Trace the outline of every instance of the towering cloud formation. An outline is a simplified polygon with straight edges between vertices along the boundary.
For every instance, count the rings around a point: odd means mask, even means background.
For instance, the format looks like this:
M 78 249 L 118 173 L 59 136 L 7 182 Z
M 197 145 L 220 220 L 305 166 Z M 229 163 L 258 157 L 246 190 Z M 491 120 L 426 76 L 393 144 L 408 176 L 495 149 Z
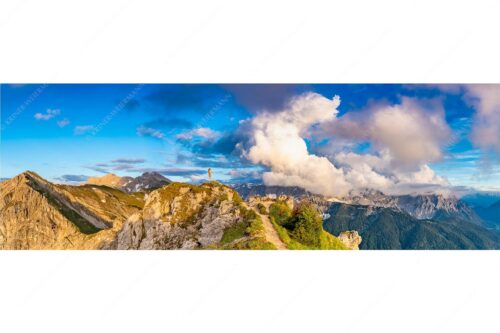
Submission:
M 290 100 L 283 110 L 276 112 L 261 112 L 249 121 L 251 142 L 249 148 L 244 151 L 244 156 L 252 162 L 264 165 L 271 169 L 263 175 L 264 182 L 269 185 L 300 186 L 312 192 L 330 196 L 343 196 L 350 192 L 369 188 L 376 189 L 389 193 L 402 193 L 432 191 L 447 185 L 446 180 L 435 175 L 427 163 L 439 160 L 442 156 L 442 148 L 450 142 L 451 132 L 444 118 L 444 111 L 436 103 L 424 103 L 403 97 L 401 105 L 380 105 L 368 108 L 364 111 L 337 117 L 340 100 L 337 96 L 330 100 L 316 93 L 306 93 Z M 360 143 L 369 143 L 371 147 L 370 153 L 338 152 L 328 157 L 310 154 L 306 140 L 313 140 L 319 135 L 324 140 L 335 145 L 341 142 L 350 146 Z
M 474 122 L 471 135 L 472 140 L 478 147 L 493 150 L 498 154 L 500 154 L 500 85 L 478 84 L 480 85 L 468 85 L 466 88 L 466 97 L 470 104 L 475 108 L 477 112 L 474 118 Z
M 263 179 L 266 184 L 271 185 L 300 186 L 312 192 L 331 196 L 347 194 L 350 189 L 349 184 L 345 181 L 343 171 L 338 169 L 325 157 L 320 157 L 309 153 L 304 138 L 312 126 L 320 123 L 333 121 L 338 113 L 337 108 L 341 102 L 337 95 L 331 100 L 315 93 L 307 93 L 291 99 L 284 110 L 275 113 L 263 112 L 251 119 L 250 129 L 251 133 L 251 147 L 243 153 L 251 162 L 265 165 L 272 170 L 263 174 Z

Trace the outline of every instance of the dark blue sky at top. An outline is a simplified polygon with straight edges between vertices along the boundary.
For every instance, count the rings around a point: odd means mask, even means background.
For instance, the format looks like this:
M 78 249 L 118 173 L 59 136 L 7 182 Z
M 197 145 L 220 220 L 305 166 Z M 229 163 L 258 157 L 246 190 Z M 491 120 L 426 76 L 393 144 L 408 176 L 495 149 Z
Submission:
M 42 85 L 1 85 L 1 113 L 2 117 L 1 148 L 1 177 L 11 177 L 25 170 L 33 170 L 50 179 L 62 181 L 111 172 L 122 175 L 137 175 L 144 171 L 158 170 L 170 178 L 186 181 L 204 176 L 206 167 L 212 167 L 218 180 L 232 181 L 254 179 L 263 167 L 249 165 L 240 159 L 235 147 L 239 139 L 237 129 L 241 120 L 247 119 L 261 110 L 279 111 L 289 98 L 305 92 L 313 91 L 329 98 L 339 94 L 341 101 L 339 115 L 361 110 L 373 102 L 399 103 L 402 96 L 441 99 L 446 113 L 446 120 L 457 138 L 447 149 L 444 160 L 432 166 L 439 174 L 447 177 L 456 185 L 478 186 L 478 178 L 472 175 L 471 165 L 481 158 L 468 139 L 471 119 L 474 111 L 464 101 L 460 93 L 447 93 L 432 86 L 387 84 L 314 84 L 278 85 L 237 85 L 215 84 L 211 85 L 135 84 L 55 84 L 46 86 L 36 98 L 29 98 Z M 208 140 L 195 136 L 187 140 L 181 140 L 176 136 L 199 128 L 208 128 L 220 134 Z M 367 145 L 359 145 L 358 150 L 366 149 Z M 49 110 L 59 110 L 48 116 Z M 36 113 L 42 114 L 42 118 L 36 119 Z M 230 170 L 239 170 L 238 175 Z

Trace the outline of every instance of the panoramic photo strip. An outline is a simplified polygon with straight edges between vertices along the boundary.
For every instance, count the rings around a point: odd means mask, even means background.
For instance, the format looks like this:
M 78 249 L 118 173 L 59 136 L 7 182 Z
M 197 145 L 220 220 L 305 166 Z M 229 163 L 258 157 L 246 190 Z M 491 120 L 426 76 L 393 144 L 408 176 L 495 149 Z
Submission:
M 482 84 L 70 84 L 1 84 L 0 180 L 0 250 L 50 249 L 95 250 L 168 250 L 172 249 L 249 250 L 492 250 L 500 249 L 500 85 Z

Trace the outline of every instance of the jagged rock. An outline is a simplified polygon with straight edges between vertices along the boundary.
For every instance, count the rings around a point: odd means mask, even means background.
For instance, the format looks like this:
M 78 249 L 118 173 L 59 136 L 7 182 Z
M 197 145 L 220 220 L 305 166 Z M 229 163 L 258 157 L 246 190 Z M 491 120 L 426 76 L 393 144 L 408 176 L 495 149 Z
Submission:
M 239 204 L 233 190 L 228 187 L 213 182 L 199 186 L 195 186 L 187 184 L 175 183 L 154 191 L 149 194 L 142 212 L 131 217 L 124 224 L 122 229 L 118 232 L 115 240 L 102 247 L 106 249 L 183 249 L 204 248 L 220 241 L 226 228 L 242 220 Z
M 360 245 L 362 241 L 362 237 L 359 235 L 357 231 L 343 231 L 345 232 L 341 232 L 338 238 L 346 247 L 352 250 L 359 250 L 359 245 Z
M 416 218 L 421 220 L 428 219 L 434 219 L 441 220 L 451 218 L 457 218 L 477 224 L 481 224 L 481 219 L 469 205 L 454 196 L 447 196 L 440 194 L 426 194 L 404 195 L 386 195 L 379 191 L 371 190 L 367 190 L 360 193 L 354 194 L 341 200 L 346 203 L 367 206 L 390 208 L 405 212 Z

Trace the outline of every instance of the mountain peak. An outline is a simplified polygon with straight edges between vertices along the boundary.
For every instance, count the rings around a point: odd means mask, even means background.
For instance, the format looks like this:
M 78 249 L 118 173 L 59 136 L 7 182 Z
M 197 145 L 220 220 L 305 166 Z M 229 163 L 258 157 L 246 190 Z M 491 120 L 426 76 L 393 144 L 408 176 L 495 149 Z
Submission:
M 122 183 L 121 189 L 127 192 L 150 191 L 162 187 L 171 183 L 172 181 L 159 173 L 154 171 L 150 172 L 145 172 L 140 176 L 133 178 L 127 177 Z
M 18 184 L 25 184 L 29 182 L 30 181 L 46 182 L 47 181 L 35 172 L 33 171 L 27 170 L 23 172 L 10 179 L 6 180 L 5 183 L 10 182 Z
M 112 187 L 119 187 L 119 186 L 121 182 L 122 178 L 112 173 L 109 173 L 105 175 L 100 177 L 89 177 L 86 182 L 87 184 L 100 185 L 104 185 Z

